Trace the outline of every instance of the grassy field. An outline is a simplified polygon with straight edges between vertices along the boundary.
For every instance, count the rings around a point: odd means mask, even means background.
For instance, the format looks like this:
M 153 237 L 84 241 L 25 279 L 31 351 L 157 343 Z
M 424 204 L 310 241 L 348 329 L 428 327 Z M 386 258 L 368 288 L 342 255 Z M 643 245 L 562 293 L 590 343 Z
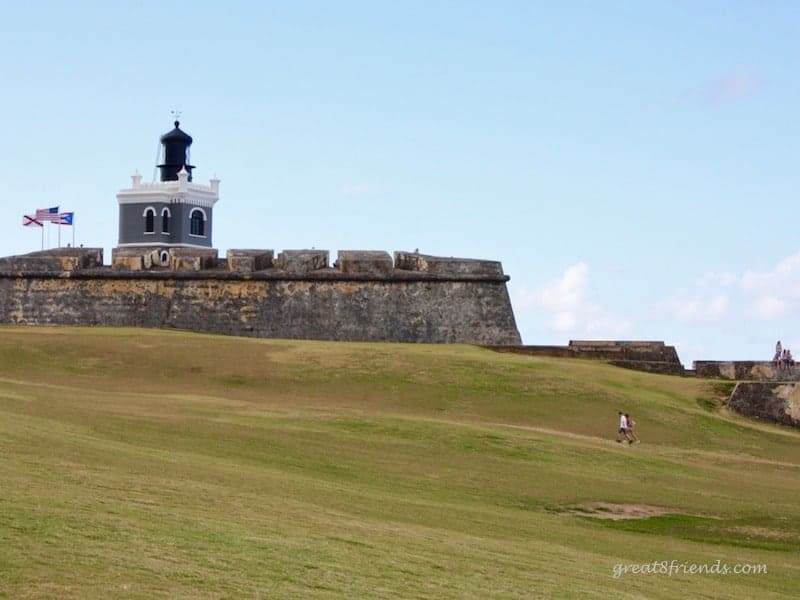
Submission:
M 795 598 L 800 582 L 800 432 L 738 418 L 720 405 L 729 389 L 719 383 L 626 371 L 596 362 L 507 355 L 467 346 L 331 343 L 243 339 L 151 330 L 1 327 L 0 332 L 0 597 L 26 598 Z M 614 444 L 618 409 L 636 415 L 642 444 Z M 690 574 L 694 566 L 766 565 L 767 574 Z M 675 561 L 678 573 L 616 573 L 624 565 L 652 565 L 653 561 Z M 596 519 L 622 509 L 643 513 L 644 519 Z

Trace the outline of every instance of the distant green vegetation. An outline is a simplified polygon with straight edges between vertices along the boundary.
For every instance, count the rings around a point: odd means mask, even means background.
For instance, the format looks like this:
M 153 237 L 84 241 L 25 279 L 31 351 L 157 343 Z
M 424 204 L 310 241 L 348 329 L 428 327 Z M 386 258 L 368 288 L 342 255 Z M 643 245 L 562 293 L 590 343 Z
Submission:
M 469 346 L 333 343 L 246 339 L 150 330 L 1 327 L 0 346 L 0 596 L 18 598 L 756 598 L 796 597 L 800 576 L 800 432 L 744 419 L 725 410 L 720 383 L 635 372 L 590 361 L 499 354 Z M 707 565 L 718 560 L 728 565 L 767 564 L 768 574 L 614 574 L 614 566 L 669 561 Z M 615 444 L 618 409 L 635 415 L 642 444 Z M 641 510 L 645 517 L 612 520 L 613 506 Z

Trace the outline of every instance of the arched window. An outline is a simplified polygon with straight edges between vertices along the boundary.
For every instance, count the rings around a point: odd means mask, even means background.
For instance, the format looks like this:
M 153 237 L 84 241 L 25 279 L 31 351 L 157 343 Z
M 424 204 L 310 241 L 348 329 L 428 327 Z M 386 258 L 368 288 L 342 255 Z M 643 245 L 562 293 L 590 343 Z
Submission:
M 170 212 L 168 208 L 164 208 L 162 211 L 162 233 L 168 234 L 170 231 L 170 220 L 171 216 Z
M 145 222 L 145 226 L 144 233 L 154 233 L 154 220 L 156 212 L 154 208 L 150 207 L 145 209 L 143 214 Z
M 205 213 L 200 209 L 193 209 L 190 214 L 190 235 L 205 237 Z

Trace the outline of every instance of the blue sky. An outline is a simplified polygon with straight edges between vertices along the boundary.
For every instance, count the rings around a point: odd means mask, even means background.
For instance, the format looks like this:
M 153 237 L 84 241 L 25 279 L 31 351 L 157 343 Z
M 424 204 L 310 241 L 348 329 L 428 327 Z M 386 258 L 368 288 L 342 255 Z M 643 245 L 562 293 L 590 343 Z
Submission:
M 171 109 L 181 110 L 182 127 L 192 135 L 196 182 L 219 176 L 222 196 L 215 209 L 214 244 L 216 248 L 304 248 L 413 250 L 432 254 L 497 259 L 512 277 L 509 288 L 524 343 L 565 344 L 570 339 L 659 339 L 675 345 L 686 366 L 696 359 L 767 359 L 778 338 L 800 355 L 800 145 L 800 3 L 787 1 L 495 1 L 293 1 L 277 2 L 24 2 L 5 8 L 1 25 L 0 161 L 5 219 L 0 220 L 0 256 L 39 250 L 40 232 L 21 226 L 22 214 L 54 204 L 75 212 L 76 242 L 105 248 L 107 262 L 117 241 L 117 190 L 128 186 L 134 169 L 152 178 L 159 136 L 171 128 Z

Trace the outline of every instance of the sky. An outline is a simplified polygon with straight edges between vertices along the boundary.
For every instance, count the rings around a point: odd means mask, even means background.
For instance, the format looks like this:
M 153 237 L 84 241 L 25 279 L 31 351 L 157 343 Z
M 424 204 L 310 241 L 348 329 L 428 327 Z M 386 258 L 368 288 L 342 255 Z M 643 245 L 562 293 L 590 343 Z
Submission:
M 519 330 L 525 344 L 565 344 L 572 339 L 661 340 L 676 347 L 685 367 L 695 360 L 770 359 L 777 339 L 800 355 L 800 5 L 797 1 L 675 0 L 517 1 L 369 0 L 46 2 L 5 3 L 0 24 L 0 176 L 3 182 L 0 257 L 40 250 L 41 232 L 22 226 L 22 215 L 51 205 L 75 212 L 75 243 L 104 248 L 107 263 L 118 234 L 117 190 L 128 187 L 135 169 L 152 180 L 160 135 L 172 129 L 172 110 L 180 111 L 181 128 L 193 135 L 194 181 L 221 180 L 212 236 L 215 248 L 322 249 L 337 250 L 400 250 L 502 261 Z M 63 245 L 73 234 L 62 228 Z

